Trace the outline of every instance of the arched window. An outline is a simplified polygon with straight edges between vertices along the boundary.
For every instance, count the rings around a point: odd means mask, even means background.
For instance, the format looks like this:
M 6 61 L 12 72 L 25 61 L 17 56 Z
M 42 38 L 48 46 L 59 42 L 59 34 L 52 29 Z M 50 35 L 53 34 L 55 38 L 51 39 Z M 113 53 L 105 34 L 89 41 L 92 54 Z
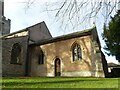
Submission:
M 44 64 L 44 54 L 42 50 L 41 49 L 39 56 L 38 63 L 40 64 Z
M 17 64 L 20 63 L 21 57 L 21 46 L 17 43 L 15 43 L 12 48 L 11 55 L 11 62 L 9 63 L 13 64 Z
M 82 52 L 80 46 L 80 44 L 79 46 L 76 42 L 73 46 L 72 51 L 73 57 L 73 61 L 80 60 L 82 59 Z

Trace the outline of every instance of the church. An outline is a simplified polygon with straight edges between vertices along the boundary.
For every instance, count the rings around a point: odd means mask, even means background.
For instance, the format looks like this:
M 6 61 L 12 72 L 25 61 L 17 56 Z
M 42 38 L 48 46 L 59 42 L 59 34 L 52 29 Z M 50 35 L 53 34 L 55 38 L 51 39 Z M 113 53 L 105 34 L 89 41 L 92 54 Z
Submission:
M 1 21 L 0 27 L 4 27 L 1 32 L 2 32 L 1 36 L 0 37 L 2 40 L 2 76 L 35 76 L 54 77 L 58 76 L 65 77 L 106 77 L 108 72 L 107 62 L 103 53 L 102 54 L 99 38 L 97 32 L 97 30 L 95 26 L 89 29 L 72 33 L 69 34 L 56 37 L 52 37 L 52 36 L 45 22 L 44 21 L 31 26 L 24 29 L 16 32 L 10 33 L 10 19 L 8 20 L 7 21 L 5 17 L 3 21 L 7 23 L 6 25 L 2 22 Z M 2 17 L 5 15 L 1 13 Z M 1 24 L 4 24 L 4 26 L 2 25 Z
M 76 77 L 74 76 L 81 77 L 106 77 L 107 73 L 107 62 L 106 62 L 104 54 L 102 53 L 100 43 L 97 32 L 96 27 L 91 28 L 87 30 L 80 31 L 65 35 L 56 37 L 52 37 L 44 21 L 19 31 L 8 34 L 2 36 L 2 72 L 3 76 L 46 76 L 50 77 L 61 76 Z

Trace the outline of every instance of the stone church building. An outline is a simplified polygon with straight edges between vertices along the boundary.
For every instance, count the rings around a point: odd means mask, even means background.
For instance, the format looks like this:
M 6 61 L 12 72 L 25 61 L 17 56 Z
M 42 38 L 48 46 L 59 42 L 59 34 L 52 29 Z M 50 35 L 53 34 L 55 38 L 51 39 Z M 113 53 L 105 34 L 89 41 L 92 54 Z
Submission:
M 9 18 L 8 21 L 4 15 L 4 0 L 1 0 L 0 3 L 0 48 L 1 44 L 2 44 L 2 48 L 1 48 L 0 49 L 0 53 L 2 53 L 2 75 L 5 76 L 46 76 L 50 77 L 61 76 L 76 77 L 74 76 L 81 77 L 106 77 L 108 72 L 107 63 L 104 54 L 102 53 L 100 43 L 97 32 L 96 27 L 90 28 L 92 29 L 77 32 L 57 37 L 52 37 L 45 23 L 46 22 L 42 22 L 19 31 L 12 33 L 10 33 L 10 25 L 11 20 Z M 2 43 L 1 43 L 1 41 L 2 39 Z
M 37 24 L 16 32 L 4 35 L 0 38 L 2 38 L 2 72 L 3 76 L 46 76 L 50 77 L 59 76 L 67 76 L 76 77 L 74 76 L 83 77 L 106 77 L 108 71 L 107 70 L 107 63 L 101 49 L 100 43 L 97 32 L 96 27 L 94 27 L 90 29 L 69 34 L 61 36 L 56 37 L 52 37 L 45 23 L 46 22 L 42 22 Z

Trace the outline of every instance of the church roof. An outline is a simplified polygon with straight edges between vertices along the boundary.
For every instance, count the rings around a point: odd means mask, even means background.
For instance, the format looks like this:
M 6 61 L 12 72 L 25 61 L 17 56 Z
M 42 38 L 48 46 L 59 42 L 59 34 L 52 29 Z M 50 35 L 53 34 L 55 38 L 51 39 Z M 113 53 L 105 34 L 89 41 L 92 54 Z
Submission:
M 34 46 L 35 45 L 41 45 L 49 43 L 51 43 L 64 40 L 75 38 L 88 35 L 91 35 L 92 31 L 97 29 L 96 28 L 95 26 L 92 28 L 88 29 L 76 32 L 65 35 L 60 36 L 49 39 L 45 39 L 41 41 L 35 42 L 32 44 L 30 44 Z
M 26 31 L 27 31 L 27 29 L 24 29 L 11 33 L 4 35 L 1 37 L 0 38 L 2 38 L 15 34 L 20 33 Z
M 36 26 L 36 25 L 44 23 L 45 26 L 47 27 L 44 21 L 41 22 L 36 24 L 28 27 L 24 29 L 14 32 L 1 36 L 0 38 L 2 38 L 12 35 L 19 33 L 24 32 L 29 30 L 29 28 Z M 52 37 L 51 33 L 49 32 L 51 36 Z

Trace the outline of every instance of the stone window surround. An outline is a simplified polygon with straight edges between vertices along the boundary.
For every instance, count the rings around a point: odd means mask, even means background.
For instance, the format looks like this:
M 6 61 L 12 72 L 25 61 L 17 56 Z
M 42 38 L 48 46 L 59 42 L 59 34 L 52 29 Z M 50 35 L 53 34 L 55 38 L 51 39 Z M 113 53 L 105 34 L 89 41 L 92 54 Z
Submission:
M 12 50 L 11 50 L 11 61 L 10 61 L 10 64 L 18 64 L 18 65 L 23 65 L 21 64 L 21 54 L 22 54 L 22 48 L 21 46 L 20 43 L 14 43 L 12 47 Z M 19 49 L 18 51 L 19 51 L 18 55 L 16 56 L 16 60 L 18 60 L 18 61 L 16 61 L 15 60 L 13 61 L 12 59 L 13 59 L 13 56 L 15 56 L 15 55 L 12 54 L 15 54 L 16 52 L 13 52 L 13 50 L 15 50 L 15 49 L 13 49 L 14 47 L 17 47 Z M 16 46 L 16 45 L 18 45 Z M 19 59 L 19 60 L 18 59 Z

